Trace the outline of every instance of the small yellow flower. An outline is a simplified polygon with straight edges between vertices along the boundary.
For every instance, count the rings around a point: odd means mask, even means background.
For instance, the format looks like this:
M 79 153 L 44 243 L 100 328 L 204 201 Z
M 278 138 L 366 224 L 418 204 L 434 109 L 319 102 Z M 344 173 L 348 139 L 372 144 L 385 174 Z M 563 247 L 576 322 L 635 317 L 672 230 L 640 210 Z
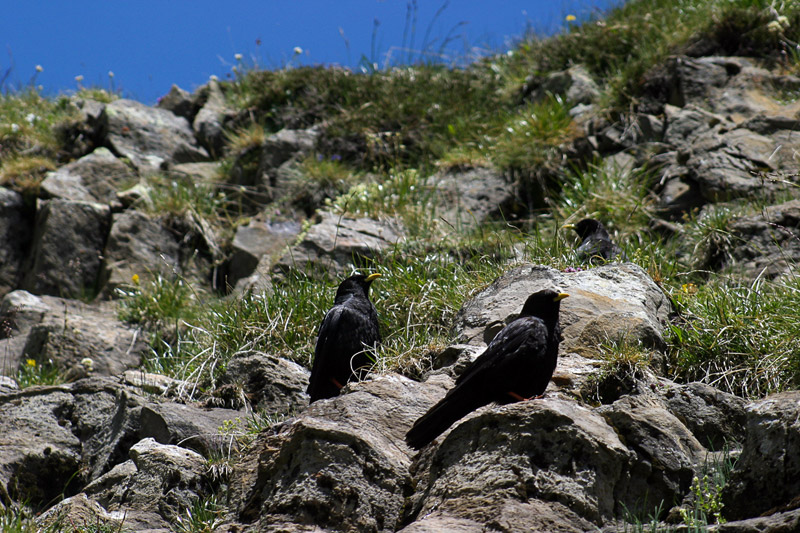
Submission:
M 136 285 L 137 285 L 140 283 L 140 279 L 138 274 L 133 274 L 131 278 L 132 282 Z
M 681 289 L 684 293 L 689 294 L 694 294 L 697 292 L 697 288 L 695 284 L 693 283 L 686 283 L 681 286 Z
M 29 367 L 34 368 L 36 367 L 36 361 L 33 359 L 27 359 L 26 361 L 26 365 Z
M 568 14 L 565 18 L 567 22 L 572 22 L 576 20 L 577 18 L 576 16 L 572 14 Z

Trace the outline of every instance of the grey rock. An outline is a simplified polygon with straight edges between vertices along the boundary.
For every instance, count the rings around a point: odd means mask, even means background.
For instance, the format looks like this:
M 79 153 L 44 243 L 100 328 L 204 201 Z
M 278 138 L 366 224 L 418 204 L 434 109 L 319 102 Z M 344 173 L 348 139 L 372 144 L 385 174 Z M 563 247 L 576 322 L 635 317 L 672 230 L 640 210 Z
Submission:
M 403 443 L 403 437 L 413 421 L 424 413 L 442 392 L 432 392 L 429 387 L 392 374 L 369 381 L 349 385 L 348 392 L 332 399 L 316 402 L 300 415 L 274 427 L 258 436 L 250 453 L 235 468 L 230 480 L 231 502 L 238 520 L 261 529 L 275 523 L 290 523 L 336 530 L 380 531 L 397 529 L 402 519 L 405 496 L 411 492 L 410 451 Z
M 606 340 L 623 337 L 632 342 L 640 341 L 645 345 L 657 347 L 663 346 L 662 334 L 672 307 L 662 291 L 639 266 L 629 263 L 620 263 L 569 273 L 538 265 L 525 265 L 512 269 L 464 304 L 456 317 L 454 329 L 458 342 L 479 345 L 487 344 L 504 325 L 517 316 L 527 296 L 538 290 L 556 287 L 571 295 L 562 302 L 560 320 L 564 339 L 560 346 L 560 353 L 574 352 L 586 356 L 597 355 L 597 346 Z
M 233 250 L 229 263 L 227 282 L 229 286 L 236 286 L 239 281 L 252 275 L 262 261 L 267 265 L 271 265 L 288 245 L 294 242 L 301 230 L 300 224 L 294 220 L 280 221 L 267 221 L 259 219 L 253 219 L 246 225 L 238 227 L 232 244 Z
M 125 516 L 124 527 L 139 531 L 160 529 L 169 530 L 170 524 L 200 497 L 210 494 L 211 488 L 204 478 L 205 460 L 202 456 L 190 450 L 176 446 L 159 444 L 154 439 L 148 438 L 140 441 L 130 448 L 131 460 L 116 467 L 84 488 L 86 496 L 100 504 L 107 512 Z
M 189 92 L 182 89 L 174 83 L 167 94 L 158 99 L 157 107 L 170 111 L 175 115 L 186 119 L 187 121 L 192 122 L 198 110 L 195 100 Z
M 36 517 L 35 522 L 41 531 L 55 531 L 64 524 L 68 524 L 79 531 L 89 531 L 99 526 L 107 528 L 112 531 L 123 531 L 124 517 L 108 512 L 96 502 L 90 499 L 83 492 L 76 495 L 66 498 Z
M 447 232 L 454 230 L 459 231 L 467 231 L 478 226 L 491 219 L 502 220 L 504 215 L 509 217 L 513 212 L 516 195 L 513 185 L 498 172 L 491 169 L 478 167 L 465 170 L 451 170 L 433 177 L 427 184 L 434 192 L 435 217 L 446 225 L 443 229 Z
M 2 438 L 0 449 L 0 487 L 12 500 L 38 506 L 46 505 L 63 493 L 70 495 L 75 494 L 84 481 L 85 474 L 81 472 L 82 449 L 80 440 L 65 421 L 69 414 L 62 409 L 73 400 L 67 389 L 39 388 L 0 396 L 0 434 Z
M 664 135 L 664 142 L 675 147 L 691 149 L 693 144 L 697 142 L 701 137 L 712 137 L 735 128 L 736 124 L 723 116 L 715 114 L 701 107 L 693 105 L 688 105 L 682 108 L 666 106 L 665 111 L 666 129 Z
M 128 187 L 137 180 L 137 176 L 130 168 L 117 158 L 107 148 L 99 147 L 90 154 L 47 174 L 41 185 L 42 190 L 48 197 L 79 202 L 93 202 L 111 204 L 117 201 L 117 191 Z
M 542 80 L 532 76 L 527 79 L 522 94 L 529 94 L 533 100 L 541 100 L 549 94 L 563 95 L 567 101 L 573 105 L 582 104 L 590 104 L 600 95 L 599 87 L 585 67 L 581 65 L 576 65 L 566 70 L 552 73 Z
M 724 266 L 736 274 L 749 279 L 763 276 L 769 279 L 793 273 L 796 265 L 800 258 L 800 200 L 792 200 L 781 204 L 767 207 L 757 215 L 741 217 L 732 221 L 729 227 L 730 239 L 717 243 L 719 249 L 711 250 L 712 255 L 728 258 Z
M 103 262 L 98 284 L 101 293 L 107 297 L 114 296 L 116 288 L 133 285 L 132 278 L 135 274 L 142 283 L 147 283 L 159 276 L 168 279 L 180 273 L 180 245 L 175 235 L 157 220 L 139 211 L 128 210 L 113 215 L 110 230 L 103 255 Z
M 390 249 L 404 240 L 404 231 L 400 223 L 396 219 L 376 220 L 365 218 L 353 218 L 343 215 L 337 215 L 329 211 L 323 211 L 320 215 L 321 221 L 311 227 L 301 241 L 290 249 L 276 264 L 276 271 L 296 270 L 302 272 L 309 272 L 313 270 L 343 273 L 353 265 L 361 267 L 378 252 Z
M 62 122 L 54 126 L 54 130 L 62 141 L 64 152 L 72 159 L 77 159 L 92 152 L 95 148 L 106 144 L 108 129 L 108 122 L 104 103 L 73 96 L 68 103 L 75 110 L 76 118 Z
M 0 248 L 0 297 L 17 288 L 24 273 L 23 268 L 24 261 L 33 233 L 33 210 L 26 208 L 21 195 L 6 188 L 0 187 L 0 240 L 3 244 Z
M 718 533 L 791 533 L 796 531 L 800 531 L 800 509 L 795 509 L 782 512 L 777 512 L 770 515 L 736 521 L 732 521 L 718 525 L 714 531 Z
M 191 449 L 206 456 L 215 452 L 221 454 L 236 451 L 238 446 L 233 437 L 222 434 L 220 429 L 226 422 L 234 420 L 242 414 L 231 409 L 205 408 L 170 402 L 153 403 L 143 406 L 141 412 L 139 436 L 143 438 L 151 437 L 161 444 L 171 444 Z
M 796 507 L 796 498 L 800 491 L 800 454 L 796 453 L 800 446 L 800 391 L 790 391 L 771 395 L 762 400 L 756 401 L 747 407 L 747 422 L 742 451 L 731 475 L 723 490 L 723 499 L 726 517 L 732 520 L 744 519 L 759 516 L 771 510 L 782 510 Z
M 320 133 L 314 129 L 303 130 L 283 129 L 270 136 L 266 139 L 262 149 L 259 168 L 259 174 L 268 175 L 291 159 L 296 159 L 311 152 Z
M 227 364 L 226 371 L 220 379 L 221 384 L 236 384 L 241 386 L 253 409 L 278 414 L 282 414 L 299 412 L 308 405 L 308 396 L 304 393 L 308 385 L 309 373 L 307 369 L 291 361 L 264 353 L 251 351 L 235 354 Z
M 208 152 L 198 145 L 188 122 L 185 118 L 179 117 L 165 109 L 150 107 L 132 100 L 120 99 L 114 101 L 106 106 L 109 128 L 109 142 L 114 152 L 129 159 L 136 168 L 142 173 L 158 171 L 173 164 L 208 160 Z
M 481 497 L 459 500 L 458 505 L 448 505 L 448 513 L 435 511 L 412 523 L 401 531 L 405 533 L 416 533 L 448 531 L 463 532 L 476 532 L 494 531 L 510 533 L 538 531 L 552 533 L 581 533 L 598 530 L 596 525 L 575 513 L 561 503 L 532 499 L 522 502 L 510 499 L 499 502 L 493 502 L 489 499 Z
M 122 382 L 127 385 L 140 389 L 144 392 L 166 397 L 169 396 L 188 397 L 189 395 L 185 392 L 191 390 L 193 386 L 190 382 L 175 379 L 164 375 L 146 372 L 140 369 L 128 370 L 122 374 Z
M 679 220 L 686 213 L 703 206 L 706 202 L 701 193 L 700 188 L 696 181 L 680 177 L 676 177 L 666 181 L 659 195 L 659 209 L 661 214 L 671 220 Z
M 0 316 L 9 327 L 9 339 L 20 339 L 7 347 L 15 349 L 0 356 L 0 360 L 4 361 L 2 371 L 14 376 L 23 358 L 33 359 L 39 364 L 45 363 L 54 365 L 64 373 L 87 358 L 91 359 L 94 374 L 112 375 L 139 365 L 144 354 L 149 348 L 136 328 L 122 323 L 116 317 L 116 309 L 113 304 L 102 302 L 87 304 L 75 300 L 46 296 L 36 296 L 24 291 L 14 291 L 6 296 L 0 305 Z
M 676 384 L 666 388 L 663 393 L 667 409 L 687 427 L 701 444 L 710 450 L 722 450 L 726 443 L 733 443 L 741 439 L 744 434 L 746 417 L 745 409 L 746 403 L 742 398 L 725 393 L 706 384 L 696 382 L 683 385 Z
M 5 334 L 16 334 L 29 331 L 31 327 L 41 322 L 47 314 L 52 313 L 54 310 L 45 297 L 37 296 L 23 290 L 18 290 L 8 293 L 0 302 L 0 315 L 6 329 Z
M 703 137 L 694 144 L 692 154 L 687 164 L 689 171 L 698 184 L 703 197 L 712 202 L 726 201 L 737 198 L 751 197 L 757 194 L 762 196 L 767 192 L 773 194 L 778 190 L 787 188 L 787 184 L 761 176 L 761 171 L 769 171 L 777 168 L 771 161 L 771 156 L 775 152 L 776 144 L 774 140 L 742 129 L 737 129 L 718 136 Z
M 213 157 L 220 157 L 224 152 L 226 143 L 225 134 L 227 126 L 235 117 L 236 111 L 228 106 L 223 93 L 218 82 L 212 81 L 207 84 L 206 93 L 206 101 L 193 119 L 192 126 L 199 142 L 208 152 Z
M 22 283 L 21 288 L 37 294 L 76 298 L 94 295 L 104 247 L 110 222 L 110 208 L 98 204 L 55 200 L 39 201 L 32 246 L 30 267 Z
M 648 502 L 680 502 L 690 488 L 696 465 L 705 458 L 706 450 L 692 434 L 676 417 L 666 410 L 660 401 L 642 396 L 626 396 L 610 405 L 602 406 L 596 410 L 606 419 L 629 449 L 636 453 L 637 458 L 630 472 L 630 480 L 623 493 L 619 494 L 620 501 L 632 509 L 642 505 L 643 494 L 648 494 Z
M 497 407 L 484 407 L 459 423 L 447 434 L 429 458 L 429 466 L 425 467 L 426 456 L 420 455 L 421 464 L 416 465 L 418 501 L 415 511 L 420 517 L 436 511 L 467 518 L 474 517 L 484 508 L 488 515 L 492 509 L 501 509 L 507 505 L 529 504 L 530 516 L 538 506 L 553 508 L 552 504 L 557 503 L 571 510 L 554 522 L 568 522 L 571 516 L 581 517 L 575 523 L 585 525 L 586 520 L 599 525 L 618 512 L 617 495 L 627 484 L 627 474 L 635 455 L 627 449 L 603 418 L 589 409 L 574 402 L 553 397 Z M 560 526 L 557 531 L 576 530 Z M 514 531 L 513 526 L 500 529 Z

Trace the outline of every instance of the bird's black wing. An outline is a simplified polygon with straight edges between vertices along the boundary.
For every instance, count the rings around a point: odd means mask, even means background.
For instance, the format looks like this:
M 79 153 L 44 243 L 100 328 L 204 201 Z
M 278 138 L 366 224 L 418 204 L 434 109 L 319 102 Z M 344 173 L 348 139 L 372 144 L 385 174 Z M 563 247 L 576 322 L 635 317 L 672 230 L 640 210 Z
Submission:
M 463 382 L 471 375 L 496 366 L 508 353 L 512 353 L 519 349 L 520 345 L 524 343 L 529 333 L 530 321 L 530 317 L 519 317 L 511 322 L 497 334 L 487 347 L 487 349 L 456 379 L 456 384 Z
M 495 337 L 484 352 L 465 371 L 456 381 L 455 387 L 448 392 L 446 396 L 417 421 L 406 435 L 406 442 L 415 449 L 419 449 L 431 442 L 454 423 L 470 412 L 499 398 L 515 388 L 519 388 L 517 381 L 524 381 L 527 373 L 536 369 L 537 359 L 547 348 L 547 329 L 540 319 L 532 317 L 522 317 L 513 321 Z
M 333 307 L 325 316 L 320 326 L 309 385 L 307 391 L 312 401 L 337 395 L 339 387 L 333 382 L 333 378 L 342 386 L 348 381 L 353 367 L 353 356 L 373 344 L 378 341 L 377 324 L 372 324 L 370 317 L 351 306 L 344 304 Z

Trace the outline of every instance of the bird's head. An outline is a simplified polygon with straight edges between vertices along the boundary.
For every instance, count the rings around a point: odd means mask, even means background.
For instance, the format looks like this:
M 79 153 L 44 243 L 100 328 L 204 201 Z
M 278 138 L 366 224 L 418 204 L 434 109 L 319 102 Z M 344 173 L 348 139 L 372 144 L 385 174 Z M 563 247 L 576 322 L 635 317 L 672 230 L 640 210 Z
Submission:
M 381 276 L 381 274 L 377 273 L 367 275 L 358 273 L 352 275 L 341 282 L 337 290 L 336 299 L 343 297 L 348 294 L 362 293 L 367 297 L 369 293 L 369 287 L 373 281 Z
M 535 316 L 545 320 L 557 318 L 559 313 L 561 300 L 569 296 L 567 293 L 552 289 L 546 289 L 531 294 L 527 299 L 524 305 L 520 316 Z
M 586 218 L 575 224 L 566 224 L 561 228 L 569 229 L 573 229 L 579 236 L 582 240 L 593 234 L 599 232 L 607 236 L 608 232 L 601 222 L 595 219 L 590 218 Z

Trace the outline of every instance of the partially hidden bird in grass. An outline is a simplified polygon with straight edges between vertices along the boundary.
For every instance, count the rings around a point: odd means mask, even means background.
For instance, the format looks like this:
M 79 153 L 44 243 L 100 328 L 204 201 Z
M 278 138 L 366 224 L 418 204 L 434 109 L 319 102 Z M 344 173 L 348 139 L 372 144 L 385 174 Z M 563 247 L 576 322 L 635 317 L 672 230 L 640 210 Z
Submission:
M 406 441 L 411 448 L 419 449 L 431 442 L 455 422 L 476 409 L 492 402 L 503 404 L 529 399 L 543 394 L 555 370 L 561 334 L 559 322 L 560 302 L 569 295 L 548 288 L 528 296 L 519 316 L 512 321 L 495 336 L 486 349 L 457 379 L 453 389 L 424 415 L 416 421 L 406 436 Z
M 346 383 L 363 375 L 373 363 L 370 353 L 381 341 L 379 330 L 378 317 L 376 310 L 369 298 L 369 290 L 371 283 L 381 275 L 375 273 L 370 275 L 355 274 L 342 281 L 337 290 L 333 306 L 326 314 L 320 325 L 309 384 L 307 391 L 311 402 L 321 399 L 337 396 Z
M 612 241 L 607 230 L 601 222 L 595 219 L 587 218 L 580 221 L 576 224 L 566 224 L 562 228 L 572 229 L 577 233 L 581 241 L 576 250 L 579 261 L 588 262 L 592 264 L 603 263 L 616 259 L 626 260 L 626 256 L 619 246 Z

